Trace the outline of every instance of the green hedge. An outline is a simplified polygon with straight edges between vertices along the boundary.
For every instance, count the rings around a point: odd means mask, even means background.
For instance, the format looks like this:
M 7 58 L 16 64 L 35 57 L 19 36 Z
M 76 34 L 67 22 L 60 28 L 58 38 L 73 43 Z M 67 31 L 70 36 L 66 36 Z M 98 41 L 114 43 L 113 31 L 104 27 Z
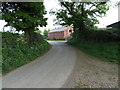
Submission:
M 118 58 L 119 54 L 118 47 L 119 49 L 119 45 L 120 43 L 118 42 L 99 42 L 85 41 L 80 41 L 73 39 L 72 39 L 68 41 L 68 44 L 72 45 L 85 52 L 86 53 L 87 53 L 95 57 L 100 59 L 101 60 L 107 61 L 115 63 L 120 64 L 120 62 Z
M 2 57 L 3 55 L 2 59 L 3 57 L 2 68 L 2 72 L 5 73 L 6 73 L 12 70 L 25 64 L 35 59 L 40 56 L 47 51 L 50 47 L 50 46 L 46 41 L 40 42 L 42 43 L 37 43 L 33 45 L 34 44 L 29 45 L 31 44 L 25 44 L 22 40 L 19 34 L 13 34 L 8 32 L 4 32 L 2 35 Z
M 116 29 L 107 29 L 103 30 L 91 30 L 79 31 L 79 37 L 78 35 L 79 40 L 93 41 L 96 42 L 109 42 L 120 41 L 120 30 Z

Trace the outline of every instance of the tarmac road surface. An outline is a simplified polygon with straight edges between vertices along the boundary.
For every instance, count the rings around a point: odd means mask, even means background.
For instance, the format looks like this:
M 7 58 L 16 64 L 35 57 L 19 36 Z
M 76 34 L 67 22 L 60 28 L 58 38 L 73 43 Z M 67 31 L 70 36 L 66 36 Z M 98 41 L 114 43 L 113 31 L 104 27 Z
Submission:
M 74 68 L 76 60 L 77 57 L 74 49 L 66 44 L 65 45 L 65 41 L 49 41 L 50 44 L 52 44 L 52 48 L 43 56 L 32 62 L 17 69 L 11 72 L 4 76 L 3 76 L 2 80 L 3 88 L 61 88 L 64 84 L 65 82 L 68 78 Z

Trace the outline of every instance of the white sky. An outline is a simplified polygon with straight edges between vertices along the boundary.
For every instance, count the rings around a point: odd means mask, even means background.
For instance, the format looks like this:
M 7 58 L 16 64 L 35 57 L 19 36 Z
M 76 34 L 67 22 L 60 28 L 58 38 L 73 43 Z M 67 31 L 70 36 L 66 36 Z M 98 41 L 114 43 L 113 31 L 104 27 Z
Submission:
M 50 16 L 49 11 L 52 9 L 59 9 L 60 8 L 59 4 L 57 0 L 51 0 L 47 1 L 49 0 L 44 0 L 44 4 L 47 11 L 47 15 L 44 16 L 48 18 L 47 23 L 48 21 L 48 25 L 45 27 L 40 27 L 38 28 L 42 31 L 44 31 L 44 29 L 50 29 L 51 30 L 56 27 L 60 27 L 56 25 L 54 25 L 53 18 L 54 20 L 55 16 Z M 110 8 L 109 12 L 108 10 L 106 16 L 101 18 L 98 18 L 98 19 L 100 23 L 97 25 L 96 26 L 100 27 L 98 28 L 103 28 L 110 24 L 111 24 L 118 21 L 118 7 L 114 8 Z M 3 29 L 3 27 L 6 23 L 5 22 L 0 20 L 0 31 L 4 30 Z M 112 1 L 112 5 L 113 4 L 118 1 L 120 0 L 110 0 Z M 5 30 L 9 30 L 9 28 L 5 28 Z

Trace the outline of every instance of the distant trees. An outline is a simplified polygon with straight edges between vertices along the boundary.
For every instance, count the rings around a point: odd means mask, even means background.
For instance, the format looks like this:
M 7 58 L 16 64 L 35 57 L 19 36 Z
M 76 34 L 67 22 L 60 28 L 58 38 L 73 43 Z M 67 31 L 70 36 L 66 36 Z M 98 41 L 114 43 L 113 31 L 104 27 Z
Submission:
M 119 7 L 120 7 L 120 1 L 115 4 Z
M 3 2 L 1 7 L 2 9 L 2 19 L 3 19 L 7 22 L 7 26 L 11 26 L 15 28 L 17 31 L 21 31 L 20 30 L 25 32 L 25 41 L 29 43 L 30 43 L 34 42 L 35 38 L 35 34 L 36 35 L 34 31 L 37 29 L 34 29 L 40 25 L 42 28 L 42 26 L 46 26 L 47 24 L 47 18 L 44 18 L 44 16 L 46 13 L 45 8 L 43 4 L 43 2 Z
M 50 30 L 51 29 L 46 30 L 46 28 L 43 33 L 44 37 L 44 39 L 47 39 L 48 38 L 48 34 Z
M 93 26 L 98 23 L 98 21 L 96 17 L 96 16 L 101 17 L 106 14 L 106 11 L 110 9 L 109 8 L 107 4 L 106 3 L 105 1 L 104 3 L 98 2 L 60 2 L 60 4 L 62 8 L 62 9 L 59 10 L 55 12 L 56 11 L 53 11 L 49 12 L 56 15 L 56 23 L 61 25 L 68 26 L 70 25 L 73 26 L 75 31 L 73 35 L 75 38 L 79 38 L 80 35 L 79 34 L 80 30 L 81 31 L 85 32 L 84 31 L 95 27 Z

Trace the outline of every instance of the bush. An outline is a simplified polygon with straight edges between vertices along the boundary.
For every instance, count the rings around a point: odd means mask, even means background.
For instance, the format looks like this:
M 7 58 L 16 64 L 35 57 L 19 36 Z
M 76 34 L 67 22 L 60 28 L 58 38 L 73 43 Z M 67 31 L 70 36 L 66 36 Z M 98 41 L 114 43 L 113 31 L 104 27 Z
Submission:
M 83 41 L 86 40 L 84 41 L 89 41 L 102 42 L 109 42 L 120 41 L 120 30 L 116 29 L 108 29 L 104 30 L 98 30 L 94 31 L 96 30 L 91 30 L 79 31 L 79 40 Z
M 107 61 L 108 61 L 120 64 L 120 62 L 118 60 L 119 52 L 118 48 L 120 44 L 120 30 L 116 29 L 106 29 L 104 30 L 88 30 L 80 31 L 77 33 L 76 33 L 77 35 L 76 36 L 79 38 L 72 38 L 72 39 L 68 41 L 68 44 L 72 45 L 76 47 L 77 47 L 85 52 L 90 54 L 96 57 L 104 59 Z M 75 34 L 75 33 L 73 34 L 74 36 Z M 78 34 L 80 36 L 77 36 Z
M 2 35 L 2 54 L 3 58 L 2 67 L 2 72 L 5 73 L 6 73 L 12 70 L 25 64 L 33 60 L 41 55 L 47 51 L 50 47 L 50 46 L 46 41 L 40 42 L 42 43 L 29 44 L 25 44 L 21 39 L 20 35 L 18 34 L 13 34 L 8 32 L 4 32 Z

